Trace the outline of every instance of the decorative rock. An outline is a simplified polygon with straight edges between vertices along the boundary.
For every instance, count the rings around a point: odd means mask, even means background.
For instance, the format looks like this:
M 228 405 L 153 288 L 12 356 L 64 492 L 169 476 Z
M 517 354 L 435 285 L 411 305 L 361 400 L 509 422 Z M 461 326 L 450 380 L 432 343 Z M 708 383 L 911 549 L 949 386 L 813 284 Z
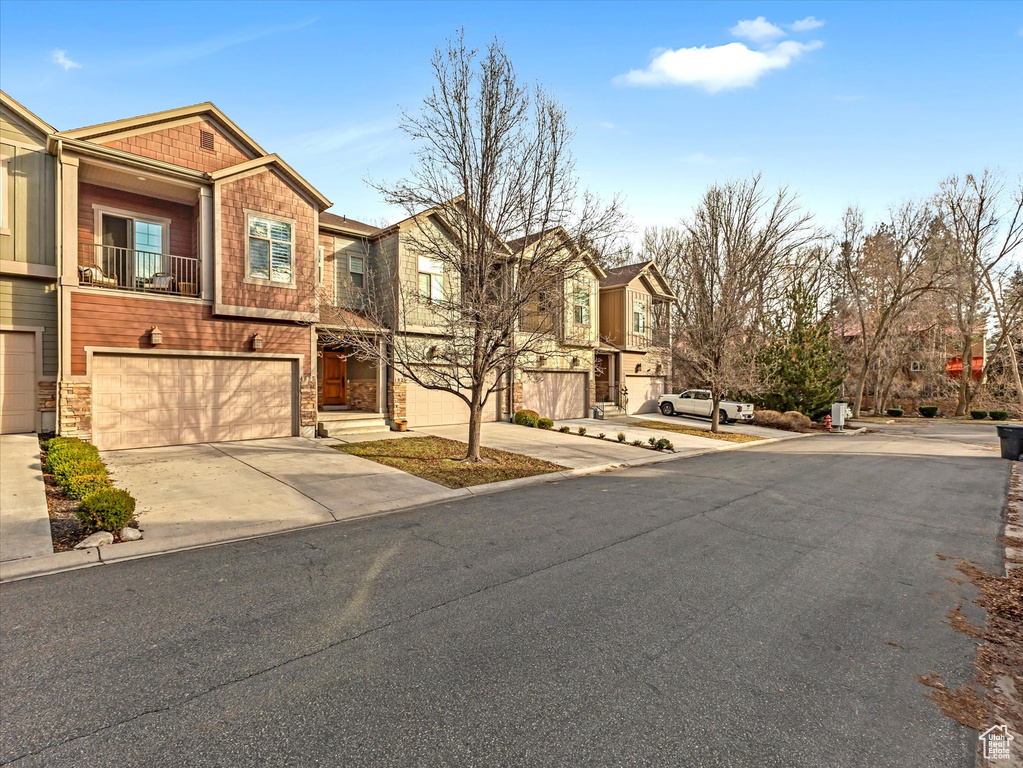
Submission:
M 122 528 L 119 535 L 122 542 L 133 541 L 138 540 L 142 538 L 142 534 L 140 530 L 136 528 L 127 526 Z
M 76 549 L 83 549 L 102 546 L 113 543 L 114 537 L 112 533 L 105 531 L 99 531 L 89 536 L 74 547 Z

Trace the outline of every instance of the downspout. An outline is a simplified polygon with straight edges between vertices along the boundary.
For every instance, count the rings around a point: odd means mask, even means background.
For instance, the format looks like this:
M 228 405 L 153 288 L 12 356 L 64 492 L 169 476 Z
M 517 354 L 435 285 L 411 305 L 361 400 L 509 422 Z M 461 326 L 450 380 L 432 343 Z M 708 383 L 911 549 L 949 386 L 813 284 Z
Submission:
M 56 145 L 55 225 L 55 265 L 57 272 L 56 286 L 57 292 L 57 377 L 55 389 L 55 417 L 54 432 L 59 435 L 61 431 L 63 364 L 63 352 L 62 348 L 64 316 L 63 309 L 63 250 L 62 219 L 63 175 L 62 156 L 63 142 L 58 138 Z

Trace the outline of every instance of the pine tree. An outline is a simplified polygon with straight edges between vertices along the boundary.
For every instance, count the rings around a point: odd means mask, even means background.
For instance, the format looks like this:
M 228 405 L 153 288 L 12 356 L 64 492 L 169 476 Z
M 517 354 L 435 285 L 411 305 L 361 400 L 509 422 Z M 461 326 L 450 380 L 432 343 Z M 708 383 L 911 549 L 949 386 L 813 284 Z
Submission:
M 790 294 L 787 306 L 786 322 L 779 322 L 779 332 L 774 342 L 767 346 L 761 356 L 762 369 L 767 391 L 759 399 L 766 408 L 780 411 L 797 410 L 815 419 L 829 411 L 831 403 L 837 398 L 845 373 L 843 359 L 832 349 L 830 324 L 827 320 L 815 318 L 815 307 L 806 290 L 797 285 Z

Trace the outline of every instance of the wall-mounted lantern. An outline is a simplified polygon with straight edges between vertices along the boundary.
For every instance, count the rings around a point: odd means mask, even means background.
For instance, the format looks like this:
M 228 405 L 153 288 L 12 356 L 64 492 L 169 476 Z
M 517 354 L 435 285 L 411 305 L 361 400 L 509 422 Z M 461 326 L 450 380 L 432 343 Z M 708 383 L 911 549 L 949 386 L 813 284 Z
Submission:
M 263 340 L 261 336 L 256 332 L 252 337 L 251 341 L 251 345 L 253 350 L 261 350 L 263 347 Z
M 430 347 L 427 352 L 427 360 L 434 360 L 437 356 L 439 352 L 439 346 L 434 345 Z
M 157 326 L 153 326 L 150 332 L 150 343 L 154 346 L 159 346 L 162 342 L 162 332 Z
M 580 364 L 580 360 L 578 356 L 573 356 L 571 362 L 572 367 L 576 367 Z
M 538 364 L 539 366 L 543 366 L 545 365 L 547 361 L 547 357 L 542 355 L 538 357 Z
M 635 371 L 636 373 L 640 373 L 642 368 L 642 364 L 641 363 L 637 363 L 635 367 Z

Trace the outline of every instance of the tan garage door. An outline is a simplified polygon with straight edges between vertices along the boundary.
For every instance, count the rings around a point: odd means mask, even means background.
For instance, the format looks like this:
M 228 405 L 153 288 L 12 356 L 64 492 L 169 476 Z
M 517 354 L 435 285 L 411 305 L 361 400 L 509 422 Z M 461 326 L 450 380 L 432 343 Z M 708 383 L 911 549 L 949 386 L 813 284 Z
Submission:
M 294 434 L 295 362 L 288 360 L 179 357 L 140 355 L 96 355 L 93 359 L 93 440 L 100 449 L 116 449 L 289 436 Z
M 469 408 L 460 398 L 450 392 L 427 389 L 409 380 L 406 384 L 406 417 L 411 428 L 469 423 Z M 498 409 L 499 395 L 495 393 L 490 395 L 483 409 L 482 419 L 485 423 L 498 420 Z
M 628 391 L 628 403 L 627 412 L 631 414 L 653 412 L 657 410 L 657 399 L 664 394 L 665 386 L 663 377 L 626 376 L 625 380 Z
M 35 333 L 0 331 L 0 433 L 34 432 L 37 407 L 36 398 L 36 356 L 35 342 Z
M 586 373 L 570 372 L 527 372 L 523 372 L 523 407 L 538 412 L 541 417 L 555 419 L 569 419 L 586 417 L 588 380 Z

